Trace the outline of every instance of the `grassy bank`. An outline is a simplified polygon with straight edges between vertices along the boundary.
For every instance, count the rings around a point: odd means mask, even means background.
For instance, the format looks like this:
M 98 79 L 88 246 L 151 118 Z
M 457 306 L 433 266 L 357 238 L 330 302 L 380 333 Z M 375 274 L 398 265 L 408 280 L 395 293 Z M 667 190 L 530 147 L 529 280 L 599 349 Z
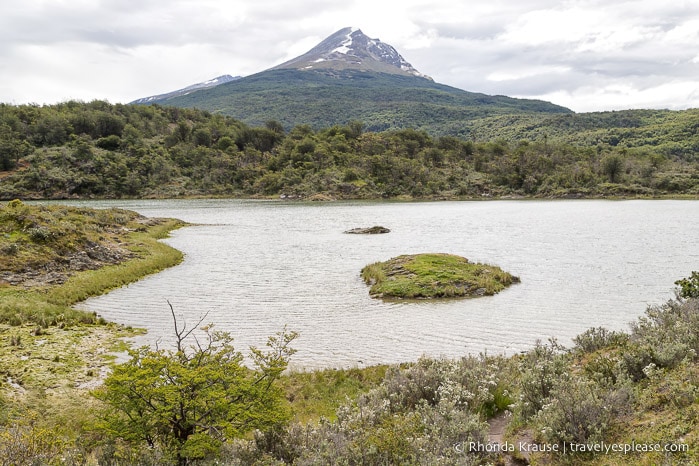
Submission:
M 74 304 L 177 264 L 183 259 L 180 252 L 158 241 L 171 231 L 184 225 L 181 221 L 169 219 L 147 219 L 134 212 L 117 209 L 96 210 L 54 205 L 50 206 L 26 205 L 17 200 L 0 207 L 0 358 L 0 457 L 4 464 L 29 464 L 41 457 L 40 464 L 83 464 L 87 457 L 80 435 L 84 427 L 95 420 L 92 410 L 97 403 L 88 393 L 101 383 L 117 353 L 128 348 L 124 338 L 137 335 L 143 331 L 105 322 L 95 314 L 72 308 Z
M 183 257 L 181 252 L 159 241 L 167 236 L 169 232 L 184 225 L 180 220 L 166 219 L 150 227 L 144 231 L 135 231 L 130 234 L 127 248 L 136 256 L 123 263 L 103 267 L 97 270 L 90 270 L 73 276 L 64 284 L 50 289 L 46 294 L 46 298 L 49 303 L 61 305 L 72 305 L 91 296 L 95 296 L 136 281 L 145 276 L 156 273 L 181 262 Z
M 86 381 L 103 375 L 111 351 L 124 348 L 123 338 L 140 332 L 104 322 L 96 314 L 75 309 L 72 305 L 89 297 L 98 295 L 179 263 L 183 259 L 180 252 L 158 241 L 174 229 L 185 225 L 181 221 L 169 219 L 151 220 L 132 212 L 117 209 L 99 210 L 59 206 L 28 206 L 16 200 L 0 208 L 0 247 L 5 253 L 0 258 L 0 268 L 3 272 L 0 282 L 0 369 L 11 382 L 2 387 L 13 396 L 27 395 L 33 392 L 78 387 Z
M 80 323 L 91 324 L 99 321 L 95 315 L 74 309 L 73 305 L 89 297 L 98 295 L 179 263 L 183 259 L 180 252 L 158 241 L 171 231 L 184 225 L 182 221 L 170 219 L 147 219 L 135 213 L 118 209 L 97 210 L 62 206 L 28 206 L 16 200 L 0 208 L 0 248 L 4 253 L 0 258 L 0 322 L 15 325 L 32 323 L 44 327 Z

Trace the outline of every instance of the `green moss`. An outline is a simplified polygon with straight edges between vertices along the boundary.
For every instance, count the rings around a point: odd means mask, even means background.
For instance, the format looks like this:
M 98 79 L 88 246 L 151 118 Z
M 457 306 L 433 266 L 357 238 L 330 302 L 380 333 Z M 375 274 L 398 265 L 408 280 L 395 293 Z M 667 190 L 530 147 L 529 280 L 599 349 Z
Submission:
M 367 284 L 371 285 L 370 294 L 375 297 L 414 298 L 460 297 L 490 295 L 497 293 L 513 283 L 519 282 L 519 278 L 508 273 L 495 266 L 471 262 L 467 259 L 459 256 L 448 254 L 435 253 L 433 254 L 403 255 L 389 260 L 368 265 L 362 269 L 361 276 Z

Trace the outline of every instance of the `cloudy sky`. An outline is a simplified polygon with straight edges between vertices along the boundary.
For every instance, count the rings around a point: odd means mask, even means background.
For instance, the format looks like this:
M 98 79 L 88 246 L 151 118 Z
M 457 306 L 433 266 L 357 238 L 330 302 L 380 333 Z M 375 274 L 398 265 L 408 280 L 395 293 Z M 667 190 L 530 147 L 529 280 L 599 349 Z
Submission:
M 350 25 L 395 47 L 413 66 L 436 81 L 470 91 L 547 100 L 580 112 L 635 108 L 660 108 L 681 109 L 699 106 L 699 0 L 466 0 L 407 0 L 384 2 L 377 0 L 95 0 L 2 0 L 0 7 L 0 102 L 16 104 L 102 99 L 115 103 L 170 91 L 224 74 L 243 76 L 259 72 L 301 54 L 337 30 Z

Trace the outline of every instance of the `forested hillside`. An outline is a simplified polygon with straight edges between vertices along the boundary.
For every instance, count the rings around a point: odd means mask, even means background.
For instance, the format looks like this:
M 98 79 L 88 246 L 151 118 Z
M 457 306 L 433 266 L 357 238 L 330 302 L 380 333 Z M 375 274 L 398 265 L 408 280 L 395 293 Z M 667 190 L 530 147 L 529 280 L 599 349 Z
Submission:
M 278 121 L 288 130 L 300 124 L 307 124 L 318 130 L 354 120 L 362 121 L 367 131 L 379 131 L 412 128 L 426 131 L 433 135 L 468 136 L 473 122 L 482 118 L 513 114 L 532 115 L 570 114 L 571 110 L 541 100 L 521 99 L 470 92 L 413 76 L 346 69 L 303 70 L 277 69 L 269 70 L 209 89 L 155 101 L 161 105 L 201 109 L 234 117 L 250 125 L 262 125 L 272 119 Z
M 471 137 L 482 140 L 486 140 L 500 137 L 512 140 L 538 140 L 548 138 L 553 140 L 564 141 L 575 146 L 595 146 L 599 144 L 625 148 L 642 148 L 669 156 L 676 156 L 689 160 L 696 160 L 699 149 L 699 108 L 683 111 L 657 110 L 631 110 L 558 115 L 510 115 L 479 120 L 472 125 Z
M 526 196 L 537 197 L 699 194 L 698 111 L 633 111 L 547 116 L 506 115 L 468 121 L 474 128 L 468 139 L 449 136 L 435 136 L 414 128 L 370 133 L 359 120 L 315 131 L 310 125 L 299 125 L 286 132 L 280 122 L 271 119 L 263 126 L 253 128 L 233 118 L 194 109 L 123 105 L 96 101 L 88 103 L 70 102 L 49 106 L 0 105 L 0 198 L 90 198 L 210 196 L 321 198 L 456 198 L 491 196 Z

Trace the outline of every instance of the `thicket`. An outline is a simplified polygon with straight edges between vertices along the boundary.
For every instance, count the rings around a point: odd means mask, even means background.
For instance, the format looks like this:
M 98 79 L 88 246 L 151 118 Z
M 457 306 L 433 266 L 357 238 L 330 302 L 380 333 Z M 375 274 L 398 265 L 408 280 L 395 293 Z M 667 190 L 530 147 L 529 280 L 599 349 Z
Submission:
M 335 198 L 449 198 L 514 195 L 546 197 L 593 196 L 695 195 L 699 193 L 698 138 L 696 132 L 699 116 L 694 112 L 656 113 L 630 121 L 603 114 L 561 115 L 552 117 L 517 115 L 468 122 L 479 127 L 466 139 L 449 136 L 436 136 L 414 129 L 367 132 L 363 123 L 356 121 L 319 130 L 303 124 L 286 131 L 282 124 L 272 120 L 260 127 L 251 127 L 229 117 L 191 109 L 122 105 L 96 101 L 87 103 L 70 102 L 49 106 L 0 106 L 0 171 L 0 198 L 89 198 L 209 196 L 251 196 L 304 198 L 319 194 Z

